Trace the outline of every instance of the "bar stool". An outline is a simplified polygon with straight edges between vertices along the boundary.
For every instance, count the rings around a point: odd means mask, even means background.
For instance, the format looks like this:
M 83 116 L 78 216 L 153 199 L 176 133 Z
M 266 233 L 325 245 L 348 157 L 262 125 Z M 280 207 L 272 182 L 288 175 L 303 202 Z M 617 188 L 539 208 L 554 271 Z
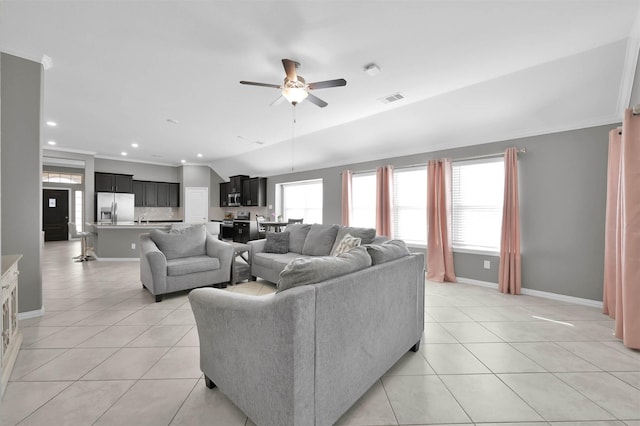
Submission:
M 91 260 L 95 259 L 87 254 L 87 250 L 92 249 L 92 247 L 87 247 L 87 237 L 93 233 L 89 232 L 78 232 L 75 223 L 69 221 L 68 225 L 69 231 L 73 239 L 74 238 L 80 238 L 81 242 L 81 254 L 72 259 L 76 259 L 76 262 L 82 262 Z

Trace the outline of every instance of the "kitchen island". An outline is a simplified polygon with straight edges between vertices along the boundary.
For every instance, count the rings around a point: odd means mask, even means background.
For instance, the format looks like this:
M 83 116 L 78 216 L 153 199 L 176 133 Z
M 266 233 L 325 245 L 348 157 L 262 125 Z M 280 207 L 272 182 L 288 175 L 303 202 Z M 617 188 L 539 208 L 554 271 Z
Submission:
M 140 234 L 149 232 L 153 229 L 157 229 L 168 230 L 173 222 L 153 222 L 149 223 L 125 222 L 120 222 L 115 224 L 107 223 L 87 223 L 88 228 L 92 234 L 88 242 L 89 246 L 93 247 L 93 252 L 97 260 L 101 261 L 124 260 L 139 260 L 138 238 Z

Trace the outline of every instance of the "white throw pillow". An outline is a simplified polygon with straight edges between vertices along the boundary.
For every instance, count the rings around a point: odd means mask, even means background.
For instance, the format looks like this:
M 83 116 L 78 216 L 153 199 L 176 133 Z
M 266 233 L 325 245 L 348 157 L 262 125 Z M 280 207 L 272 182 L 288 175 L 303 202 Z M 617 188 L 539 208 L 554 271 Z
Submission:
M 357 247 L 361 245 L 361 238 L 353 237 L 351 234 L 347 233 L 338 244 L 333 255 L 337 256 L 352 249 L 352 248 Z

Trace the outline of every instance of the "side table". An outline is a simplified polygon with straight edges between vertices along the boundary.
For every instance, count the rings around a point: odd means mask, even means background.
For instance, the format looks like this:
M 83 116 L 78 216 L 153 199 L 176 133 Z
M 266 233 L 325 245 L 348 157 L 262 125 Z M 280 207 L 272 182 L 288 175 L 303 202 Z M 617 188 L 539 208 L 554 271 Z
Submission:
M 234 251 L 231 268 L 231 275 L 230 284 L 233 285 L 239 283 L 237 282 L 245 279 L 251 281 L 251 249 L 250 245 L 242 243 L 232 242 Z

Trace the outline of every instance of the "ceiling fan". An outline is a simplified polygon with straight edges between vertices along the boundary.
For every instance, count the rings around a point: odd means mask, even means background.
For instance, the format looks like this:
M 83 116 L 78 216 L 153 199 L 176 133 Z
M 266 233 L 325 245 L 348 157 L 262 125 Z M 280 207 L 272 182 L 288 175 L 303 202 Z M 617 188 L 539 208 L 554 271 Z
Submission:
M 287 59 L 282 59 L 282 63 L 285 70 L 286 76 L 282 85 L 271 84 L 245 81 L 240 81 L 241 84 L 281 89 L 282 96 L 288 100 L 294 106 L 305 99 L 322 108 L 328 105 L 326 102 L 310 93 L 313 90 L 342 86 L 346 86 L 346 80 L 340 79 L 330 80 L 312 83 L 307 83 L 302 76 L 297 75 L 296 70 L 300 65 L 298 62 Z

